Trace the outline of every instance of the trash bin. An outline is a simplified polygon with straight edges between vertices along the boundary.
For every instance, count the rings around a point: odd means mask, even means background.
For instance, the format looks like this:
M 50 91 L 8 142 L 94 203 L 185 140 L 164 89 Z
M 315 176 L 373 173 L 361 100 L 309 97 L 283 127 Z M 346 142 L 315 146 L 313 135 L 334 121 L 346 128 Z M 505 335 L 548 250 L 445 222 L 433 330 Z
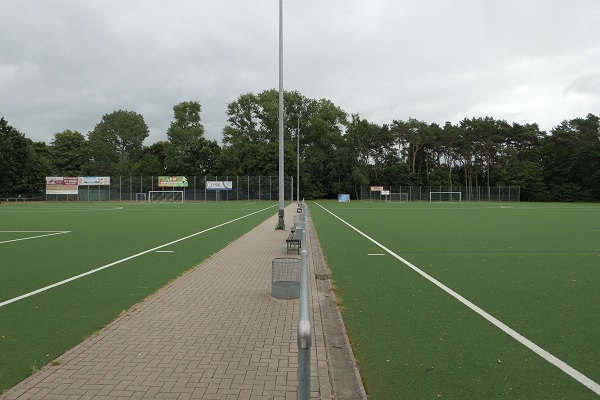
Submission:
M 295 214 L 293 218 L 294 224 L 299 223 L 305 223 L 306 218 L 305 214 Z
M 279 299 L 298 299 L 300 295 L 300 282 L 301 262 L 301 258 L 276 258 L 272 260 L 272 282 L 271 293 L 272 297 Z
M 298 214 L 293 216 L 293 226 L 296 231 L 299 227 L 303 229 L 305 224 L 305 221 L 304 214 Z

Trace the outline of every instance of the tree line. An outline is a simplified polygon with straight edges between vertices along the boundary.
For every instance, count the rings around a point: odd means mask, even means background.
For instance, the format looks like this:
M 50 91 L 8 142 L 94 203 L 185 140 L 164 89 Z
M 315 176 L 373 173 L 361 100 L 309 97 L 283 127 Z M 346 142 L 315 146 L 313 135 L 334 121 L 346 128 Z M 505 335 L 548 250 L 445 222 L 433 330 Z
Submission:
M 456 124 L 448 122 L 441 125 L 411 118 L 380 125 L 346 112 L 327 99 L 310 99 L 296 91 L 284 92 L 285 175 L 295 176 L 297 151 L 300 155 L 300 191 L 305 198 L 332 198 L 341 193 L 359 194 L 360 186 L 520 186 L 522 200 L 549 201 L 600 201 L 600 118 L 593 114 L 564 121 L 549 132 L 541 131 L 536 123 L 521 124 L 488 117 L 466 118 Z M 166 133 L 167 140 L 144 146 L 149 130 L 142 115 L 132 111 L 119 110 L 103 116 L 100 122 L 87 134 L 69 130 L 56 133 L 49 144 L 32 141 L 1 117 L 0 122 L 0 193 L 14 195 L 44 192 L 44 176 L 146 176 L 169 175 L 205 176 L 276 176 L 278 172 L 278 92 L 274 89 L 242 95 L 227 105 L 227 123 L 222 132 L 222 144 L 205 138 L 201 117 L 201 104 L 196 101 L 181 102 L 173 107 L 173 119 Z

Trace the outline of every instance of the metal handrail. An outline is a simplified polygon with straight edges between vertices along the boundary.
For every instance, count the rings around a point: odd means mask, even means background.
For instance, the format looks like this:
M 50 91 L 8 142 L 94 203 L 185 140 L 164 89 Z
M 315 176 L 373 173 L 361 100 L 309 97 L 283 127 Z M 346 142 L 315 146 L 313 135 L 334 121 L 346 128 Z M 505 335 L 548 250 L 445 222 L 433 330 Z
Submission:
M 298 400 L 310 399 L 311 384 L 310 379 L 311 362 L 312 330 L 310 316 L 310 299 L 309 280 L 306 243 L 306 225 L 304 221 L 302 232 L 302 240 L 300 286 L 300 296 L 299 319 L 297 328 L 298 360 Z

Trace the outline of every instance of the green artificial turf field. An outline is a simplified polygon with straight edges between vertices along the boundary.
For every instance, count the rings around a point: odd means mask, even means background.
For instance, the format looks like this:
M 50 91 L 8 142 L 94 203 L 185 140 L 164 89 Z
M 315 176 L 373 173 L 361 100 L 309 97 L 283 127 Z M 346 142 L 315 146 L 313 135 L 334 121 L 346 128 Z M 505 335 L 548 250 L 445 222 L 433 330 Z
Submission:
M 229 203 L 160 204 L 114 203 L 4 204 L 0 205 L 0 393 L 21 380 L 108 323 L 127 309 L 225 246 L 274 214 L 277 206 L 272 203 Z M 18 297 L 102 267 L 107 267 L 94 273 L 16 301 Z
M 310 212 L 341 303 L 343 316 L 367 391 L 372 399 L 462 399 L 503 398 L 528 399 L 594 399 L 598 397 L 593 391 L 509 335 L 394 256 L 392 252 L 494 317 L 513 330 L 568 365 L 598 388 L 600 369 L 600 210 L 599 204 L 463 203 L 351 203 L 315 202 L 310 205 Z M 386 250 L 351 228 L 348 223 L 383 246 Z

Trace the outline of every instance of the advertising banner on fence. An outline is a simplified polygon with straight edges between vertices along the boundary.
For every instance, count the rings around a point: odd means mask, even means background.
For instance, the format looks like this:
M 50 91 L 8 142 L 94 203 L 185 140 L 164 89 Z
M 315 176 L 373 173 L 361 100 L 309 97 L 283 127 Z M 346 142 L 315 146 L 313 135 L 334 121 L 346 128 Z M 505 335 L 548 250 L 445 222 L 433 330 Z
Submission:
M 380 193 L 383 189 L 383 187 L 381 186 L 371 186 L 370 190 L 373 192 L 376 191 L 380 191 Z
M 206 189 L 209 190 L 232 190 L 233 186 L 233 185 L 232 181 L 207 181 L 206 184 Z
M 46 194 L 78 194 L 78 177 L 46 177 Z
M 106 186 L 110 185 L 110 177 L 101 177 L 91 176 L 87 176 L 85 177 L 78 177 L 78 184 L 82 186 Z
M 338 202 L 350 202 L 350 194 L 339 194 L 338 197 Z
M 158 187 L 168 187 L 177 188 L 188 187 L 188 179 L 184 176 L 158 176 Z

